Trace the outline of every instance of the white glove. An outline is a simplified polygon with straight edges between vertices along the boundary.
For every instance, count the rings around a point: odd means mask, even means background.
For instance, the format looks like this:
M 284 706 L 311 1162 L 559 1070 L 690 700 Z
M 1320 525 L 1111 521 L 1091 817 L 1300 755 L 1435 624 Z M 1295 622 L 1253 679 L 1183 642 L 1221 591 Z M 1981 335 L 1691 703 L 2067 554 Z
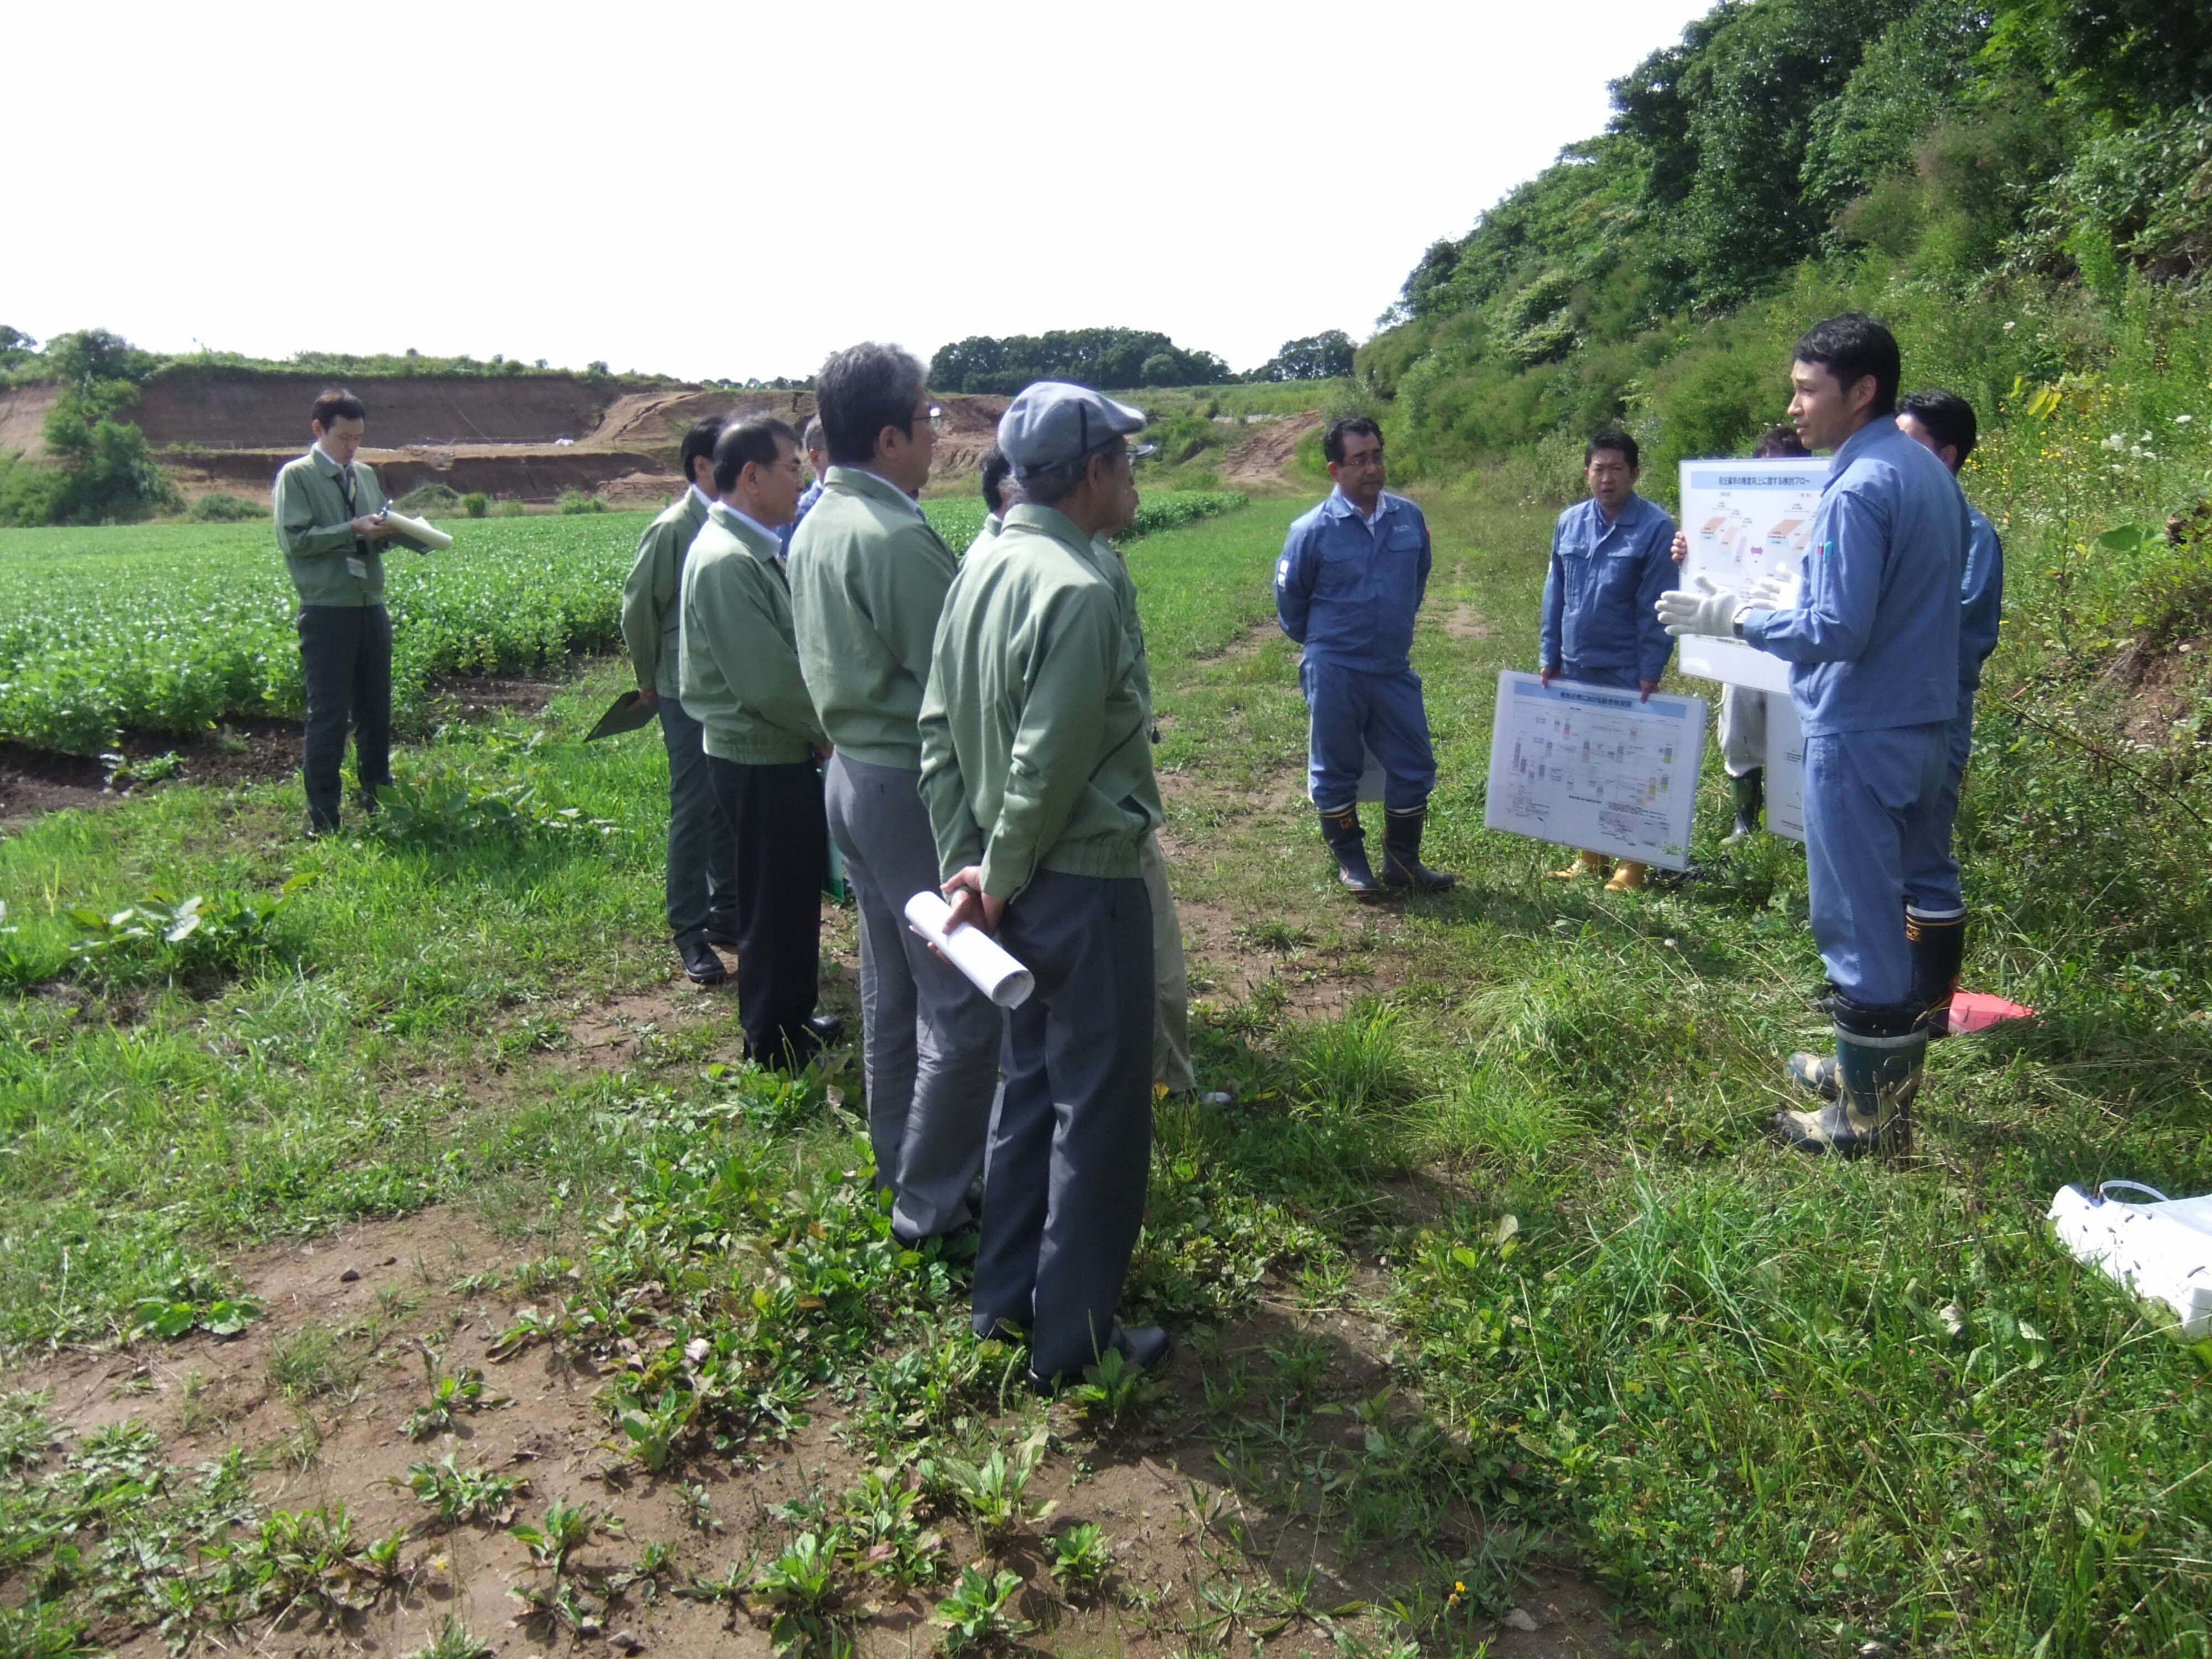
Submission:
M 1747 598 L 1746 608 L 1762 608 L 1774 610 L 1787 610 L 1796 608 L 1800 583 L 1796 575 L 1776 574 L 1764 577 L 1752 586 Z
M 1696 578 L 1697 591 L 1677 589 L 1662 594 L 1656 604 L 1656 613 L 1669 635 L 1699 635 L 1726 638 L 1733 635 L 1734 620 L 1745 605 L 1742 598 L 1734 592 L 1717 589 L 1707 577 Z

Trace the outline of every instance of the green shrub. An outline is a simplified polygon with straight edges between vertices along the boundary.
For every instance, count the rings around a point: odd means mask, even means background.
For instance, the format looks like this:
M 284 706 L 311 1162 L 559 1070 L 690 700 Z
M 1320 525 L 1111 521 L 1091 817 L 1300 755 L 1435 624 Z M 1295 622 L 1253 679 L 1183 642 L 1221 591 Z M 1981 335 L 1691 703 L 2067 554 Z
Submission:
M 483 519 L 487 514 L 489 498 L 485 493 L 479 491 L 468 493 L 461 498 L 461 507 L 465 516 L 471 519 Z
M 491 516 L 508 518 L 526 516 L 527 506 L 519 499 L 503 498 L 493 503 L 490 508 Z
M 558 511 L 564 514 L 603 513 L 608 510 L 608 504 L 601 498 L 574 489 L 563 490 L 558 500 Z
M 246 522 L 266 517 L 269 510 L 240 496 L 223 492 L 213 492 L 195 501 L 188 510 L 187 516 L 193 520 L 202 522 Z
M 459 493 L 440 482 L 433 481 L 420 485 L 400 497 L 392 504 L 400 510 L 413 514 L 433 512 L 449 513 L 460 507 L 464 499 Z

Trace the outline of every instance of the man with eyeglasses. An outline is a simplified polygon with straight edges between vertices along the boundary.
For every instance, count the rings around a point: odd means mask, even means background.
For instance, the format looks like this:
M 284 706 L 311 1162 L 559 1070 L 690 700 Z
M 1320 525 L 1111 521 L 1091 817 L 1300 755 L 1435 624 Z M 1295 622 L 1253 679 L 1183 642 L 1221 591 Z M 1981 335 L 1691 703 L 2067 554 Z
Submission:
M 1380 427 L 1366 416 L 1348 416 L 1333 422 L 1324 434 L 1323 452 L 1335 489 L 1322 503 L 1292 523 L 1276 572 L 1277 614 L 1284 632 L 1303 648 L 1299 683 L 1310 708 L 1309 791 L 1344 888 L 1360 896 L 1376 896 L 1395 888 L 1435 893 L 1454 885 L 1455 875 L 1426 866 L 1419 857 L 1427 804 L 1437 777 L 1419 680 L 1409 664 L 1414 623 L 1431 566 L 1431 541 L 1419 507 L 1383 489 L 1387 477 Z M 1358 811 L 1358 786 L 1370 750 L 1384 770 L 1384 868 L 1378 879 L 1367 858 Z
M 953 584 L 936 635 L 933 669 L 921 708 L 922 786 L 952 917 L 990 931 L 1036 975 L 1033 993 L 1006 1017 L 1003 1100 L 994 1130 L 973 1291 L 973 1326 L 980 1335 L 1008 1328 L 1030 1333 L 1030 1381 L 1046 1389 L 1099 1362 L 1109 1348 L 1139 1368 L 1159 1364 L 1170 1345 L 1160 1327 L 1126 1328 L 1116 1313 L 1144 1212 L 1150 1142 L 1153 920 L 1140 866 L 1142 842 L 1161 823 L 1139 641 L 1127 624 L 1109 538 L 1128 525 L 1137 505 L 1127 437 L 1146 425 L 1144 414 L 1078 385 L 1040 381 L 1016 397 L 1000 422 L 999 441 L 1022 490 L 998 535 L 973 548 Z
M 868 342 L 832 355 L 817 377 L 817 398 L 830 460 L 822 493 L 793 538 L 787 564 L 797 646 L 805 682 L 834 750 L 826 781 L 829 824 L 857 902 L 860 948 L 865 1072 L 878 1181 L 893 1194 L 892 1228 L 903 1242 L 961 1232 L 975 1222 L 972 1186 L 980 1172 L 997 1077 L 1001 1019 L 998 1008 L 910 931 L 902 915 L 907 899 L 939 884 L 929 821 L 919 788 L 922 744 L 917 725 L 938 621 L 957 564 L 914 499 L 928 477 L 939 413 L 928 400 L 922 364 L 902 349 Z

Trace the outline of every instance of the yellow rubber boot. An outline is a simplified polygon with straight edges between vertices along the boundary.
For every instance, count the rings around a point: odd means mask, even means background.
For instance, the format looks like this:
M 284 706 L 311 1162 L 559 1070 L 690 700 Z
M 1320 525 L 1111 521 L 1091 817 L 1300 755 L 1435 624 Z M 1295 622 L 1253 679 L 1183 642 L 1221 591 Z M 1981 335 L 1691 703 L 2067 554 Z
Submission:
M 1572 881 L 1584 875 L 1604 874 L 1607 863 L 1606 856 L 1595 851 L 1583 850 L 1577 854 L 1577 862 L 1550 873 L 1553 878 L 1566 881 Z
M 1645 885 L 1647 866 L 1642 862 L 1623 860 L 1605 887 L 1607 892 L 1622 892 L 1639 890 Z

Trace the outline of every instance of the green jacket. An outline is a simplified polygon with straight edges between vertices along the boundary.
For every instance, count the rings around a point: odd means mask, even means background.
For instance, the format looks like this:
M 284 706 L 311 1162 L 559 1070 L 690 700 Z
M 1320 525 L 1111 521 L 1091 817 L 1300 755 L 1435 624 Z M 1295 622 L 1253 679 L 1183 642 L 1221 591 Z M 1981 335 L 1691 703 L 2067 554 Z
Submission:
M 1150 731 L 1152 707 L 1148 661 L 1135 585 L 1121 550 L 1103 536 L 1092 538 L 1097 565 L 1115 587 L 1125 627 L 1136 651 L 1136 683 Z M 1003 520 L 1000 514 L 987 513 L 983 524 L 967 550 L 968 555 L 985 547 L 1002 532 Z
M 665 509 L 646 529 L 622 593 L 621 629 L 640 688 L 679 699 L 678 645 L 683 576 L 687 552 L 708 518 L 708 507 L 696 488 L 687 486 L 682 497 Z
M 862 470 L 831 465 L 822 495 L 800 524 L 789 551 L 788 568 L 799 660 L 822 724 L 840 752 L 856 761 L 912 770 L 922 764 L 917 720 L 928 677 L 939 618 L 957 566 L 952 554 L 914 501 L 890 483 Z
M 951 588 L 937 634 L 931 675 L 920 719 L 923 750 L 921 785 L 945 878 L 968 865 L 981 864 L 986 893 L 1012 900 L 1040 868 L 1097 877 L 1138 878 L 1140 842 L 1164 820 L 1152 763 L 1149 710 L 1139 689 L 1139 652 L 1127 625 L 1111 562 L 1057 510 L 1025 504 L 1011 508 L 1000 535 L 972 549 Z
M 682 577 L 679 694 L 684 710 L 703 724 L 702 747 L 710 755 L 745 765 L 790 764 L 807 761 L 827 741 L 800 673 L 787 583 L 775 536 L 764 536 L 717 501 L 690 548 Z
M 317 446 L 281 468 L 274 485 L 272 508 L 276 538 L 303 605 L 361 607 L 382 604 L 384 585 L 381 544 L 359 541 L 350 526 L 354 519 L 381 511 L 387 501 L 373 470 L 366 463 L 354 462 L 354 507 L 349 512 L 339 481 L 339 468 Z M 353 574 L 347 560 L 358 557 L 364 574 Z

